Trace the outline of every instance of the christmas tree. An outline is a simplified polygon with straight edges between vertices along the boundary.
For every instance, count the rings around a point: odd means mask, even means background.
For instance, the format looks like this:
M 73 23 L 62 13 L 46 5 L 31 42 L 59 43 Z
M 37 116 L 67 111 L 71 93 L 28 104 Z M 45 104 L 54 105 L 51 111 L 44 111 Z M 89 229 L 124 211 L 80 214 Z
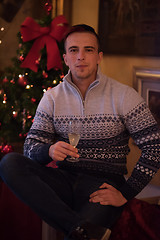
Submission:
M 46 13 L 44 18 L 39 20 L 35 20 L 29 17 L 22 23 L 20 31 L 17 35 L 19 42 L 19 47 L 17 50 L 17 56 L 13 60 L 13 65 L 5 69 L 0 81 L 0 157 L 5 154 L 13 150 L 12 144 L 16 142 L 23 142 L 32 123 L 37 106 L 45 91 L 59 84 L 68 70 L 62 59 L 63 49 L 63 38 L 68 27 L 67 21 L 64 16 L 58 16 L 52 19 L 51 11 L 52 7 L 51 3 L 48 1 L 44 5 Z

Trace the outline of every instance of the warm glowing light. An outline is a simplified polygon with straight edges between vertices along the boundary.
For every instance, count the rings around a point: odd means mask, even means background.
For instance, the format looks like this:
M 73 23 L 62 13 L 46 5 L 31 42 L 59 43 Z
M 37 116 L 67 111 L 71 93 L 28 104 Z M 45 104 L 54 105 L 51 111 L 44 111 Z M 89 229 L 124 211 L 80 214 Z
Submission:
M 26 85 L 26 89 L 30 89 L 31 86 L 30 85 Z
M 2 44 L 2 40 L 0 40 L 0 44 Z
M 44 94 L 47 90 L 45 89 L 43 89 Z
M 7 101 L 3 100 L 3 104 L 6 104 L 6 102 Z
M 4 27 L 1 27 L 1 31 L 4 31 Z
M 56 84 L 58 82 L 55 80 L 53 80 L 53 84 Z

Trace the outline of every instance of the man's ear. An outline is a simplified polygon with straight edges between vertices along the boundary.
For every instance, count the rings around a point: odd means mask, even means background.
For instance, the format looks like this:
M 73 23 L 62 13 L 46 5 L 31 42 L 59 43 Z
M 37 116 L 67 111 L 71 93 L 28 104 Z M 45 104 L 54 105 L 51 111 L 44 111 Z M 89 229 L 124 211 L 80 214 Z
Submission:
M 101 60 L 102 62 L 103 56 L 103 52 L 99 52 L 98 55 L 99 53 L 99 59 L 98 64 L 100 64 Z
M 67 62 L 67 58 L 65 53 L 64 52 L 63 57 L 64 61 L 67 66 L 68 66 Z

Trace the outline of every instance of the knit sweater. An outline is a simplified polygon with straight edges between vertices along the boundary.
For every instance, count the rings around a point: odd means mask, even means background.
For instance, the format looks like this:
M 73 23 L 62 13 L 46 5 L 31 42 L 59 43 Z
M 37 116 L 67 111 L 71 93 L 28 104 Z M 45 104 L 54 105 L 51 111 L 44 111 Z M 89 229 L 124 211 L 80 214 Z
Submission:
M 128 144 L 130 136 L 142 152 L 140 157 L 131 175 L 120 190 L 126 199 L 130 199 L 137 195 L 150 181 L 160 167 L 160 134 L 158 126 L 149 109 L 140 95 L 132 88 L 126 85 L 120 83 L 102 74 L 99 70 L 95 81 L 88 87 L 84 100 L 79 90 L 71 80 L 70 71 L 64 78 L 62 83 L 46 92 L 42 98 L 38 106 L 33 123 L 25 141 L 24 148 L 24 154 L 34 160 L 42 164 L 47 164 L 52 161 L 48 153 L 50 145 L 58 141 L 62 141 L 69 142 L 68 137 L 68 124 L 70 119 L 76 119 L 82 123 L 81 136 L 79 143 L 77 147 L 79 151 L 80 161 L 75 163 L 70 162 L 65 160 L 57 163 L 59 167 L 67 170 L 91 172 L 95 172 L 100 175 L 111 174 L 124 175 L 127 173 L 126 162 L 126 158 L 130 150 Z

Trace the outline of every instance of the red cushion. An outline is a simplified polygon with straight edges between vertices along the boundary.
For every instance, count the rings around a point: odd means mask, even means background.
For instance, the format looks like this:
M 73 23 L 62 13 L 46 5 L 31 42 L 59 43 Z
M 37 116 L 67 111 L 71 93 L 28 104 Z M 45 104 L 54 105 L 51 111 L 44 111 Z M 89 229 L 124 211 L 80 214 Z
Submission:
M 150 204 L 144 201 L 136 199 L 131 199 L 126 205 L 119 220 L 117 221 L 112 230 L 111 237 L 110 235 L 110 240 L 160 240 L 160 206 L 155 204 Z
M 41 240 L 42 238 L 42 220 L 26 205 L 17 198 L 1 180 L 0 183 L 0 239 L 3 240 Z

